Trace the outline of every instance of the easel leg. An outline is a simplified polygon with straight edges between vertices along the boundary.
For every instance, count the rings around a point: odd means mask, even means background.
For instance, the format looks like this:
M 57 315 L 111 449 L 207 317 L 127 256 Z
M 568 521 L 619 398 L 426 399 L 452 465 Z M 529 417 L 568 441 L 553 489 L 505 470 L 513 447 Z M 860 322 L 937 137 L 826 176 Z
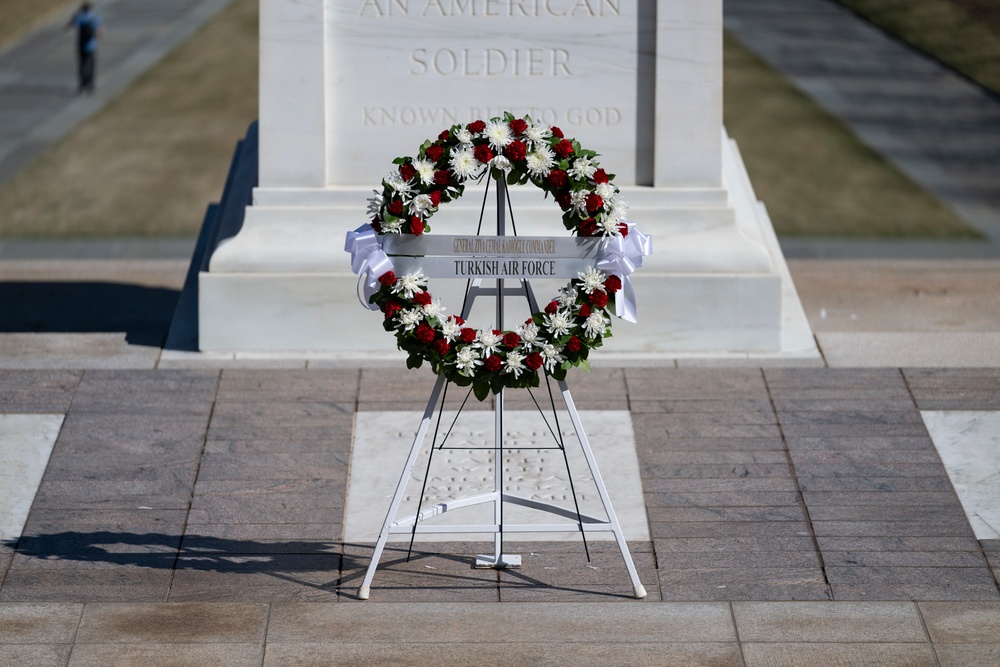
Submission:
M 613 532 L 633 585 L 635 598 L 640 599 L 646 597 L 647 593 L 639 578 L 626 541 L 598 467 L 573 399 L 565 381 L 560 381 L 559 385 L 572 422 L 604 507 L 612 527 Z
M 368 599 L 370 594 L 370 585 L 378 565 L 388 537 L 390 528 L 395 518 L 417 459 L 436 406 L 438 398 L 446 381 L 444 375 L 439 375 L 432 391 L 398 483 L 379 536 L 363 581 L 358 591 L 357 597 L 362 600 Z

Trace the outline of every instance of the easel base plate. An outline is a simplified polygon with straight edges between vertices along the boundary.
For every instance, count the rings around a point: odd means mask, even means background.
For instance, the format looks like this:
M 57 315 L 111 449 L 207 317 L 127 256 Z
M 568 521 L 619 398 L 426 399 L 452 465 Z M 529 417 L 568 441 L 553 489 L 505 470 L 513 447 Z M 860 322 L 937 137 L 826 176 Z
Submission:
M 477 569 L 484 569 L 491 568 L 500 569 L 521 568 L 521 555 L 513 555 L 503 554 L 498 561 L 494 555 L 478 555 L 476 559 L 474 567 Z

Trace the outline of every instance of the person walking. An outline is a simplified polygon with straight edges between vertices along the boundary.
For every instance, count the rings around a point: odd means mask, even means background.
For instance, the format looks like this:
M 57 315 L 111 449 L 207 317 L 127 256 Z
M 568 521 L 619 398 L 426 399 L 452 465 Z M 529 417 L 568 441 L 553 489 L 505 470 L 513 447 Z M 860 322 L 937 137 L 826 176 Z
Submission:
M 77 29 L 77 47 L 78 77 L 79 83 L 78 92 L 93 93 L 95 88 L 96 72 L 96 60 L 97 42 L 103 31 L 103 26 L 99 17 L 92 10 L 90 2 L 84 2 L 71 18 L 66 26 L 67 30 L 74 27 Z

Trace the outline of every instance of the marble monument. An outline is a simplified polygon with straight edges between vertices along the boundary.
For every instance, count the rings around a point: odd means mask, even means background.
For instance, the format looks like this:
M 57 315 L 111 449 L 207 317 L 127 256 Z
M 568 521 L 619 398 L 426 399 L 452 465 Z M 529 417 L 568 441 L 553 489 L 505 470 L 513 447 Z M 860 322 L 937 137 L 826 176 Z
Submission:
M 554 125 L 596 151 L 630 205 L 630 219 L 654 238 L 654 253 L 635 276 L 640 324 L 622 323 L 601 356 L 715 354 L 817 357 L 814 342 L 766 211 L 754 194 L 737 149 L 722 126 L 722 0 L 261 0 L 259 149 L 256 186 L 237 233 L 211 249 L 199 277 L 199 347 L 206 351 L 308 351 L 383 356 L 394 353 L 394 341 L 357 302 L 356 281 L 343 248 L 345 233 L 366 221 L 365 202 L 400 155 L 414 155 L 420 144 L 451 125 L 501 115 L 506 110 Z M 529 187 L 511 189 L 512 206 L 519 234 L 563 234 L 557 206 Z M 470 233 L 478 218 L 483 198 L 471 187 L 462 199 L 447 205 L 433 218 L 434 233 Z

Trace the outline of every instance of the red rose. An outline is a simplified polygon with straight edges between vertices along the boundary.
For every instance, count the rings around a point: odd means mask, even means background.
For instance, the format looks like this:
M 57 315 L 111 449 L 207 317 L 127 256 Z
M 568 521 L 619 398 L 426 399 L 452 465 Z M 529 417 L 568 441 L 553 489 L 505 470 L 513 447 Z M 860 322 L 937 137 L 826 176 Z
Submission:
M 437 207 L 439 206 L 441 202 L 442 196 L 440 191 L 435 190 L 430 192 L 429 196 L 434 206 Z
M 431 145 L 425 150 L 425 154 L 428 159 L 436 163 L 441 157 L 443 153 L 443 147 L 439 145 Z
M 520 136 L 524 132 L 527 127 L 527 123 L 522 119 L 515 119 L 510 121 L 509 125 L 515 136 Z
M 551 189 L 560 189 L 564 187 L 568 184 L 568 178 L 566 172 L 560 169 L 555 169 L 550 172 L 546 179 L 547 183 Z
M 435 337 L 435 332 L 433 328 L 426 323 L 422 323 L 415 329 L 415 336 L 419 342 L 426 344 L 431 343 Z
M 485 128 L 485 122 L 481 120 L 478 120 L 468 124 L 467 128 L 471 133 L 475 134 L 483 132 Z
M 554 152 L 561 158 L 566 158 L 573 154 L 574 150 L 572 143 L 569 141 L 564 139 L 554 146 Z
M 443 338 L 439 338 L 433 342 L 432 349 L 438 354 L 444 356 L 450 351 L 451 347 L 447 340 Z
M 592 217 L 582 221 L 579 227 L 579 236 L 594 236 L 597 232 L 596 220 Z
M 381 223 L 378 218 L 373 218 L 371 225 L 373 229 L 376 233 L 381 234 L 382 232 L 382 228 Z
M 410 233 L 414 235 L 421 235 L 424 230 L 424 222 L 417 216 L 411 216 L 409 225 L 410 229 Z
M 613 274 L 609 275 L 604 284 L 605 290 L 609 293 L 615 293 L 622 288 L 622 283 L 619 277 Z
M 471 328 L 462 328 L 460 332 L 460 339 L 465 343 L 471 343 L 475 341 L 476 337 L 476 331 Z
M 572 353 L 575 353 L 580 351 L 582 347 L 582 343 L 577 336 L 572 336 L 566 345 L 566 349 Z
M 514 141 L 506 147 L 505 152 L 506 156 L 511 160 L 515 162 L 519 162 L 524 160 L 526 155 L 526 150 L 527 148 L 525 143 L 521 141 Z
M 450 130 L 446 129 L 441 132 L 438 137 L 438 140 L 443 141 L 447 141 L 450 137 Z
M 603 168 L 599 168 L 594 172 L 593 179 L 595 184 L 608 183 L 609 179 L 606 172 Z
M 588 305 L 585 303 L 580 306 L 578 313 L 580 317 L 586 318 L 590 316 L 592 311 Z
M 464 324 L 465 320 L 461 317 L 457 315 L 451 315 L 453 316 L 449 316 L 449 319 L 453 320 L 456 324 L 460 326 Z
M 503 339 L 503 343 L 506 347 L 511 348 L 515 348 L 519 345 L 520 341 L 520 337 L 517 333 L 513 332 L 509 332 L 504 335 Z
M 604 199 L 595 193 L 591 193 L 587 195 L 585 202 L 588 212 L 595 213 L 599 211 L 604 207 Z
M 380 276 L 378 280 L 382 285 L 389 286 L 393 285 L 397 282 L 397 278 L 393 271 L 388 271 Z
M 550 129 L 551 134 L 561 139 L 564 138 L 564 135 L 560 128 L 556 126 L 551 126 Z
M 537 352 L 531 352 L 525 357 L 524 362 L 527 367 L 533 370 L 537 370 L 542 367 L 544 361 L 542 356 Z
M 559 305 L 558 301 L 551 301 L 545 308 L 545 313 L 549 314 L 553 314 L 557 312 Z
M 479 162 L 488 163 L 494 156 L 489 146 L 485 144 L 476 145 L 473 152 L 474 156 Z
M 451 180 L 450 174 L 448 170 L 437 170 L 434 174 L 434 180 L 436 184 L 444 186 L 450 184 Z
M 398 217 L 403 214 L 403 204 L 401 200 L 397 199 L 394 199 L 390 201 L 388 208 L 389 213 L 393 215 Z
M 432 301 L 431 295 L 426 291 L 420 291 L 415 293 L 412 299 L 414 303 L 421 306 L 430 304 Z
M 415 169 L 411 163 L 405 163 L 399 166 L 399 172 L 404 181 L 408 181 L 413 178 L 416 173 Z
M 494 335 L 495 336 L 499 336 L 503 333 L 501 330 L 495 329 L 491 331 Z
M 502 365 L 502 361 L 498 355 L 492 355 L 484 360 L 483 364 L 487 371 L 491 372 L 495 372 L 499 370 Z
M 592 304 L 597 307 L 602 308 L 606 306 L 608 301 L 608 297 L 607 293 L 601 290 L 594 290 L 590 295 L 589 299 Z
M 617 223 L 617 227 L 619 232 L 623 237 L 627 237 L 628 233 L 628 225 L 625 221 Z
M 571 208 L 572 204 L 571 194 L 567 191 L 556 196 L 555 200 L 562 210 L 568 210 Z
M 398 303 L 394 302 L 389 302 L 384 305 L 382 309 L 385 315 L 385 319 L 390 319 L 398 312 L 402 310 L 402 306 Z

